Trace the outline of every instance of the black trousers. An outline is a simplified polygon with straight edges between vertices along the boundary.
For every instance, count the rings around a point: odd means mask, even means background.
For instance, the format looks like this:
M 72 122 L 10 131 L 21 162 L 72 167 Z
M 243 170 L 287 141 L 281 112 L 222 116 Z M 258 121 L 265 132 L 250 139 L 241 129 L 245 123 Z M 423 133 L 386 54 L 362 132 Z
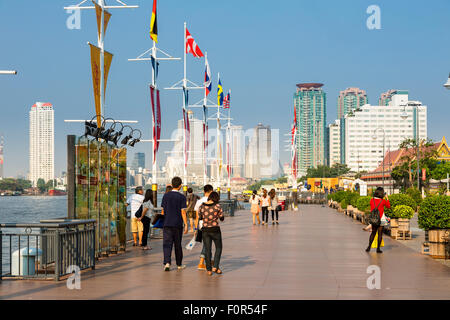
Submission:
M 176 262 L 177 266 L 181 266 L 183 257 L 182 245 L 181 244 L 182 240 L 183 228 L 175 227 L 163 227 L 163 244 L 164 260 L 164 264 L 171 263 L 172 248 L 175 247 L 175 252 Z
M 269 214 L 268 207 L 262 207 L 262 218 L 263 222 L 264 222 L 268 223 L 268 216 Z
M 278 213 L 280 212 L 276 209 L 275 210 L 271 210 L 272 216 L 272 221 L 274 221 L 274 214 L 276 217 L 276 221 L 278 221 L 279 215 Z
M 145 216 L 141 219 L 141 221 L 143 225 L 143 231 L 142 242 L 142 246 L 147 246 L 148 239 L 148 235 L 150 230 L 150 222 L 151 222 L 149 217 Z
M 220 227 L 215 227 L 207 228 L 203 227 L 202 230 L 202 239 L 205 250 L 205 257 L 206 269 L 211 272 L 212 268 L 211 262 L 212 254 L 212 243 L 213 241 L 216 249 L 214 256 L 214 268 L 219 268 L 220 260 L 222 252 L 222 239 Z

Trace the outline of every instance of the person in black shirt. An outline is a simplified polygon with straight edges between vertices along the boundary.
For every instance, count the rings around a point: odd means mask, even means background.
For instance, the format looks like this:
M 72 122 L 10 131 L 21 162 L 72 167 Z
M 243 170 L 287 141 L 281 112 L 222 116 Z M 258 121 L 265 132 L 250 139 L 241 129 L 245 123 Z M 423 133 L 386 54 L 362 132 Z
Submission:
M 184 233 L 188 233 L 188 227 L 186 215 L 186 197 L 181 193 L 179 191 L 182 185 L 182 180 L 178 177 L 174 177 L 172 180 L 172 184 L 173 190 L 168 192 L 163 196 L 161 206 L 163 208 L 162 215 L 164 215 L 163 238 L 164 266 L 164 271 L 170 271 L 172 248 L 175 247 L 175 254 L 178 270 L 184 269 L 186 265 L 182 265 L 183 254 L 181 242 L 182 242 L 183 224 L 184 222 Z

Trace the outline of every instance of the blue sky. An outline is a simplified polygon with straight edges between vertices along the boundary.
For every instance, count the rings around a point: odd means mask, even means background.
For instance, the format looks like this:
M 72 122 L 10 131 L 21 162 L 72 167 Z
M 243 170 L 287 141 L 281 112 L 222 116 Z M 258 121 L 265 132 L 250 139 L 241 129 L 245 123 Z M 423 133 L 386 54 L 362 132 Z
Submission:
M 183 21 L 188 22 L 188 28 L 202 51 L 207 51 L 215 86 L 217 82 L 216 75 L 220 71 L 224 90 L 232 89 L 232 116 L 237 124 L 250 128 L 261 122 L 286 133 L 291 125 L 295 84 L 302 82 L 322 82 L 327 93 L 327 121 L 332 123 L 337 113 L 338 92 L 352 85 L 367 90 L 370 103 L 376 103 L 381 92 L 391 89 L 408 89 L 411 99 L 419 100 L 428 106 L 428 136 L 437 141 L 444 135 L 449 136 L 450 92 L 442 88 L 450 70 L 450 1 L 372 0 L 308 1 L 300 0 L 262 1 L 158 0 L 159 47 L 180 58 L 183 52 Z M 83 130 L 79 124 L 66 124 L 62 120 L 90 118 L 94 111 L 88 42 L 96 43 L 95 13 L 91 10 L 81 12 L 81 30 L 70 30 L 65 26 L 68 15 L 62 8 L 80 2 L 76 0 L 0 0 L 0 69 L 18 69 L 18 76 L 0 76 L 0 131 L 5 137 L 5 175 L 26 174 L 28 167 L 28 111 L 35 101 L 51 102 L 55 107 L 56 155 L 56 174 L 66 169 L 66 134 L 81 134 Z M 117 119 L 138 119 L 146 139 L 150 136 L 151 111 L 147 84 L 150 80 L 150 66 L 144 63 L 128 62 L 127 58 L 134 58 L 152 45 L 148 34 L 152 0 L 125 0 L 129 4 L 137 4 L 141 8 L 129 10 L 113 10 L 106 38 L 106 49 L 114 54 L 107 90 L 107 115 Z M 163 139 L 171 133 L 181 115 L 181 92 L 163 91 L 162 96 Z M 182 78 L 182 62 L 161 62 L 159 87 L 168 86 Z M 381 30 L 368 30 L 366 8 L 373 3 L 381 7 Z M 190 56 L 188 62 L 188 78 L 202 84 L 204 61 Z M 147 164 L 151 161 L 150 144 L 142 144 L 130 152 L 143 151 L 147 153 Z M 287 161 L 289 155 L 281 151 L 281 162 Z

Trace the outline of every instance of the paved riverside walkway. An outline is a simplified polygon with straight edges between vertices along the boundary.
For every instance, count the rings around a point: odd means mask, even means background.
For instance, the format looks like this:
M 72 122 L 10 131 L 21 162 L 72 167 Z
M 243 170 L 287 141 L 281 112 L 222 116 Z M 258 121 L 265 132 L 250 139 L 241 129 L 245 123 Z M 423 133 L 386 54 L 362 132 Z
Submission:
M 191 252 L 184 249 L 186 270 L 164 272 L 162 262 L 162 240 L 151 240 L 152 250 L 147 252 L 132 247 L 128 252 L 102 260 L 94 270 L 84 271 L 81 276 L 81 290 L 68 290 L 65 282 L 4 280 L 0 285 L 0 299 L 133 299 L 242 299 L 260 300 L 269 299 L 450 299 L 450 268 L 385 236 L 384 254 L 367 253 L 363 250 L 367 245 L 369 233 L 362 231 L 362 225 L 330 208 L 317 205 L 302 205 L 299 212 L 280 212 L 280 225 L 256 226 L 251 225 L 251 214 L 247 211 L 238 211 L 235 217 L 228 217 L 222 225 L 224 247 L 221 266 L 225 274 L 208 277 L 204 271 L 196 270 L 201 247 L 197 244 Z M 365 284 L 369 276 L 366 272 L 368 265 L 378 265 L 381 269 L 381 289 L 369 290 Z M 184 245 L 192 238 L 190 233 L 183 241 Z

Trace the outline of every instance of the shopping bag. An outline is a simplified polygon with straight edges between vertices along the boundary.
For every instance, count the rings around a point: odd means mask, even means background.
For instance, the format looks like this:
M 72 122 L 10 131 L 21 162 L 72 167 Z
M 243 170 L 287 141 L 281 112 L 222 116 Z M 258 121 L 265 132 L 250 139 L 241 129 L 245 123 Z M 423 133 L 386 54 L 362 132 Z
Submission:
M 371 248 L 377 248 L 378 246 L 378 231 L 377 234 L 375 236 L 374 240 L 373 240 Z M 383 238 L 380 246 L 380 247 L 384 247 L 384 240 Z
M 196 235 L 194 235 L 190 242 L 187 244 L 185 248 L 188 250 L 192 250 L 196 243 Z

